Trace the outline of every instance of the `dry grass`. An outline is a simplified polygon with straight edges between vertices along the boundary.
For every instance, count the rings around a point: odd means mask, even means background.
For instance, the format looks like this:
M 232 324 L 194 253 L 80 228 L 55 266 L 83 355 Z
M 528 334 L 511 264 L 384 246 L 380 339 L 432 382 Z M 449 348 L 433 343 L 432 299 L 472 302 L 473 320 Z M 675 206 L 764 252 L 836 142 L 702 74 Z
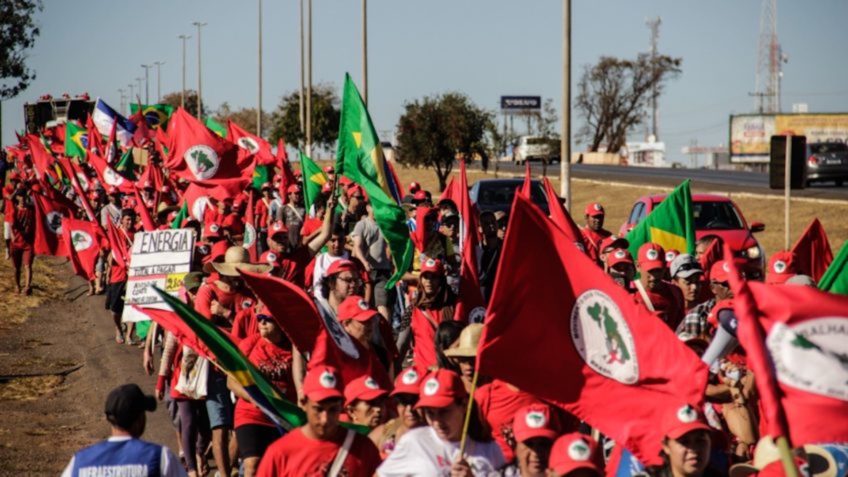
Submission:
M 585 204 L 596 201 L 603 203 L 607 212 L 606 227 L 615 233 L 626 218 L 634 201 L 639 197 L 647 194 L 669 192 L 671 188 L 636 185 L 611 184 L 603 182 L 579 179 L 574 179 L 572 183 L 572 199 L 579 211 Z M 791 203 L 790 226 L 791 239 L 793 243 L 812 220 L 818 216 L 828 235 L 834 255 L 848 238 L 848 222 L 843 218 L 848 217 L 848 201 L 837 203 L 817 203 L 812 201 L 795 199 Z M 744 193 L 732 196 L 749 222 L 760 221 L 766 223 L 766 231 L 757 234 L 757 239 L 769 255 L 784 248 L 784 225 L 783 198 Z M 426 190 L 438 191 L 438 184 L 436 176 L 432 170 L 397 167 L 397 173 L 404 184 L 414 181 L 419 182 Z M 469 171 L 468 176 L 469 183 L 484 178 L 493 178 L 493 173 L 485 174 L 479 171 Z M 693 182 L 693 192 L 705 193 L 714 192 Z M 551 177 L 555 187 L 559 189 L 559 181 Z M 575 217 L 578 224 L 582 221 L 579 217 Z
M 36 400 L 43 396 L 57 392 L 63 388 L 64 377 L 55 375 L 42 376 L 12 379 L 0 386 L 0 402 L 5 401 L 19 401 L 23 402 Z
M 66 284 L 58 278 L 59 274 L 58 267 L 63 265 L 67 260 L 59 258 L 37 256 L 33 266 L 33 293 L 29 296 L 17 295 L 14 290 L 13 267 L 10 260 L 0 260 L 0 293 L 5 299 L 0 301 L 0 332 L 9 330 L 24 323 L 32 311 L 46 301 L 59 298 L 65 289 Z

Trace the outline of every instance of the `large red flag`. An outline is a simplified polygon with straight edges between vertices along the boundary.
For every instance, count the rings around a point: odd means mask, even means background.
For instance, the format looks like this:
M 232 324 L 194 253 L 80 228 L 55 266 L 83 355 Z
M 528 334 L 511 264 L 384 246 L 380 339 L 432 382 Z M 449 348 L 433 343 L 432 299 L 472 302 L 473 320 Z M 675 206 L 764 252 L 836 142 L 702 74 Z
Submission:
M 112 255 L 119 266 L 125 267 L 129 266 L 131 241 L 124 231 L 113 224 L 111 220 L 107 221 L 108 227 L 107 231 L 106 231 Z
M 802 273 L 810 276 L 817 282 L 819 281 L 833 260 L 833 254 L 826 234 L 818 218 L 814 218 L 813 220 L 790 250 L 795 254 L 796 263 L 799 271 Z
M 547 177 L 544 177 L 543 183 L 548 203 L 550 218 L 582 251 L 586 250 L 582 234 L 579 228 L 573 220 L 569 213 L 562 204 L 553 187 Z
M 288 186 L 299 183 L 295 176 L 290 163 L 288 160 L 284 142 L 280 137 L 278 144 L 276 153 L 277 159 L 277 164 L 280 169 L 280 174 L 282 179 L 279 187 L 280 197 L 283 203 L 287 202 L 288 195 L 287 190 Z
M 219 201 L 229 198 L 234 198 L 245 189 L 249 181 L 245 179 L 234 179 L 232 180 L 224 180 L 213 183 L 197 182 L 190 182 L 183 194 L 183 198 L 186 202 L 190 215 L 199 221 L 203 222 L 207 212 L 212 208 L 211 201 L 213 199 Z
M 88 156 L 89 164 L 93 167 L 101 182 L 106 187 L 113 187 L 126 194 L 132 194 L 134 190 L 133 182 L 123 176 L 110 166 L 106 160 L 91 152 Z
M 41 141 L 39 137 L 32 134 L 28 134 L 24 137 L 26 145 L 30 151 L 33 167 L 36 173 L 39 178 L 48 173 L 52 170 L 55 160 L 51 152 L 49 152 Z
M 96 221 L 96 215 L 88 200 L 88 195 L 84 192 L 87 187 L 88 179 L 82 172 L 75 169 L 73 162 L 64 156 L 60 156 L 57 161 L 64 173 L 69 179 L 74 190 L 89 220 Z M 86 187 L 84 189 L 79 179 L 85 180 Z
M 168 332 L 172 333 L 181 345 L 189 347 L 202 357 L 211 360 L 215 360 L 214 356 L 205 344 L 201 341 L 190 327 L 173 311 L 150 308 L 143 308 L 133 305 L 136 310 L 146 315 Z M 228 332 L 221 330 L 225 333 Z
M 251 180 L 254 167 L 254 156 L 225 139 L 216 135 L 183 109 L 179 107 L 169 120 L 168 133 L 170 140 L 169 156 L 165 164 L 172 173 L 187 180 L 212 182 L 240 178 Z
M 67 253 L 75 274 L 88 280 L 95 280 L 95 265 L 105 238 L 103 231 L 99 224 L 93 221 L 78 220 L 73 218 L 63 218 L 62 223 L 62 230 L 64 242 L 67 246 Z
M 272 152 L 270 144 L 262 138 L 250 133 L 239 126 L 231 120 L 227 120 L 228 131 L 227 138 L 249 153 L 255 155 L 257 160 L 256 164 L 264 166 L 273 166 L 277 163 L 277 159 Z
M 529 162 L 525 161 L 525 173 L 524 180 L 520 189 L 519 192 L 522 196 L 530 200 L 532 196 L 532 177 L 531 170 Z
M 150 214 L 150 212 L 142 199 L 137 186 L 133 186 L 133 193 L 135 197 L 135 207 L 136 211 L 141 217 L 143 229 L 148 232 L 156 230 L 156 225 Z
M 731 263 L 730 283 L 734 293 L 734 306 L 738 319 L 737 336 L 748 357 L 748 364 L 754 374 L 763 409 L 761 428 L 772 437 L 787 436 L 793 447 L 814 443 L 837 442 L 848 442 L 848 354 L 845 347 L 848 342 L 848 297 L 820 291 L 813 287 L 774 285 L 742 281 Z
M 485 305 L 480 286 L 477 259 L 477 252 L 479 240 L 477 215 L 470 200 L 468 192 L 466 169 L 464 161 L 460 161 L 460 173 L 457 181 L 451 181 L 451 186 L 441 197 L 453 201 L 457 206 L 461 219 L 459 232 L 460 236 L 461 263 L 458 302 L 456 307 L 454 319 L 477 323 L 481 322 L 485 314 Z
M 660 464 L 661 437 L 656 425 L 663 415 L 685 404 L 701 406 L 708 374 L 707 367 L 655 316 L 637 304 L 627 292 L 616 284 L 583 253 L 577 253 L 572 241 L 529 200 L 516 193 L 499 264 L 499 268 L 478 349 L 477 364 L 480 373 L 507 381 L 521 389 L 556 403 L 628 448 L 646 465 Z
M 35 213 L 35 221 L 34 252 L 38 255 L 67 256 L 67 251 L 62 234 L 62 219 L 71 216 L 70 210 L 61 204 L 41 194 L 35 193 L 33 198 Z

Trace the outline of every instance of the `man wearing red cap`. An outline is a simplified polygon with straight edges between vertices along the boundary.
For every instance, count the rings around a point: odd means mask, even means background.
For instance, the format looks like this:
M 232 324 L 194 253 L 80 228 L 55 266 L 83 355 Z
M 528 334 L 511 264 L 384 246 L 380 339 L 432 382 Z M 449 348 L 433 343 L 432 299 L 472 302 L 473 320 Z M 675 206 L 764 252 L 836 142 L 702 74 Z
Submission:
M 273 188 L 270 183 L 266 182 L 261 185 L 259 200 L 254 203 L 254 216 L 256 219 L 258 231 L 258 243 L 261 251 L 265 250 L 268 228 L 270 221 L 270 210 L 271 204 L 274 199 L 273 194 Z
M 632 283 L 635 276 L 635 266 L 630 252 L 625 248 L 616 248 L 609 252 L 604 254 L 605 258 L 605 267 L 607 274 L 611 276 L 613 280 L 629 292 L 633 293 Z
M 552 444 L 559 432 L 558 427 L 555 422 L 549 406 L 542 404 L 535 404 L 519 409 L 516 413 L 512 425 L 516 465 L 519 477 L 546 477 Z
M 669 475 L 691 477 L 702 477 L 707 469 L 711 448 L 711 429 L 707 424 L 703 416 L 692 406 L 686 405 L 681 407 L 667 411 L 660 425 L 660 429 L 664 437 L 662 447 L 666 463 L 663 469 Z
M 353 380 L 346 385 L 344 390 L 345 408 L 351 423 L 362 425 L 372 429 L 383 423 L 386 415 L 385 404 L 388 391 L 369 375 L 364 375 Z
M 435 330 L 442 321 L 454 319 L 456 297 L 447 285 L 444 268 L 440 260 L 425 258 L 421 265 L 419 280 L 418 294 L 412 311 L 411 326 L 414 341 L 413 352 L 413 359 L 416 369 L 423 373 L 431 366 L 436 365 L 435 340 Z
M 348 236 L 353 232 L 355 226 L 366 212 L 365 206 L 367 199 L 363 188 L 357 184 L 353 184 L 345 190 L 345 196 L 347 203 L 344 213 L 340 216 L 340 222 L 345 231 Z
M 585 211 L 585 218 L 586 226 L 581 229 L 586 246 L 587 255 L 595 261 L 599 262 L 599 249 L 601 241 L 612 234 L 603 228 L 605 216 L 605 211 L 603 207 L 600 203 L 594 202 L 587 205 Z
M 469 397 L 460 376 L 449 370 L 439 369 L 428 374 L 422 381 L 419 400 L 415 407 L 423 410 L 428 426 L 409 430 L 399 442 L 393 451 L 377 470 L 377 475 L 381 477 L 398 476 L 428 476 L 441 475 L 464 476 L 490 476 L 505 464 L 500 448 L 491 440 L 491 436 L 485 432 L 476 414 L 472 411 L 468 428 L 467 441 L 464 454 L 460 455 L 460 441 L 462 436 L 465 413 Z
M 554 473 L 554 477 L 601 477 L 603 473 L 601 466 L 603 459 L 599 451 L 599 445 L 592 437 L 578 433 L 570 433 L 559 437 L 554 443 L 551 449 L 549 463 L 549 467 Z
M 303 193 L 300 184 L 290 184 L 286 190 L 288 201 L 278 210 L 276 220 L 282 220 L 288 230 L 289 243 L 293 247 L 300 245 L 300 230 L 303 224 L 305 213 Z
M 645 243 L 638 250 L 638 269 L 640 274 L 638 282 L 633 282 L 637 290 L 634 296 L 637 302 L 642 304 L 651 311 L 655 312 L 673 331 L 684 318 L 685 304 L 679 288 L 665 281 L 666 272 L 665 253 L 661 246 L 653 243 Z
M 339 416 L 342 411 L 343 399 L 338 372 L 333 367 L 319 366 L 311 369 L 306 375 L 303 385 L 303 397 L 300 402 L 306 413 L 307 423 L 285 435 L 268 448 L 260 464 L 257 477 L 269 477 L 327 475 L 343 475 L 349 477 L 371 477 L 380 463 L 379 453 L 374 445 L 368 438 L 353 431 L 343 429 L 339 424 Z
M 400 372 L 395 379 L 393 389 L 390 395 L 396 406 L 397 417 L 373 429 L 369 436 L 378 448 L 382 458 L 386 458 L 395 448 L 399 439 L 410 430 L 425 425 L 422 412 L 415 408 L 419 398 L 419 390 L 422 376 L 411 366 Z
M 799 273 L 796 266 L 796 260 L 794 252 L 785 250 L 776 253 L 772 255 L 769 261 L 766 277 L 766 284 L 779 285 L 785 284 L 787 280 Z

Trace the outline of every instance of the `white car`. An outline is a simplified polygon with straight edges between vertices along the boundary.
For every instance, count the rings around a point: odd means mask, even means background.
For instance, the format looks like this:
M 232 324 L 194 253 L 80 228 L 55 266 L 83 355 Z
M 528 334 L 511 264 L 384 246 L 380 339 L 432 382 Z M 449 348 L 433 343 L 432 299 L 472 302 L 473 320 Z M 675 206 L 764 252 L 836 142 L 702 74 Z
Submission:
M 523 164 L 529 160 L 534 160 L 545 161 L 549 159 L 551 154 L 550 141 L 544 137 L 534 136 L 521 136 L 514 152 L 515 161 L 519 164 Z

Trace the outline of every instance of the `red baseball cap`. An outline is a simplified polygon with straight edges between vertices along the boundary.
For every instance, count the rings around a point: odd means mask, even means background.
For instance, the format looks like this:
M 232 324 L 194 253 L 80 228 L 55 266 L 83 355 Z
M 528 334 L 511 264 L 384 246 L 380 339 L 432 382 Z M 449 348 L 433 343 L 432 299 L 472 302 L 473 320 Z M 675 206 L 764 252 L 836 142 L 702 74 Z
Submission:
M 645 272 L 659 268 L 665 268 L 666 266 L 664 249 L 660 245 L 648 242 L 639 247 L 638 254 L 638 263 L 641 270 Z
M 629 247 L 629 243 L 626 238 L 620 237 L 613 234 L 601 240 L 599 247 L 599 251 L 603 251 L 609 248 L 617 249 L 615 248 L 626 249 Z
M 304 377 L 303 386 L 303 394 L 310 400 L 318 402 L 328 399 L 345 397 L 339 388 L 340 381 L 338 373 L 335 368 L 328 366 L 316 366 L 308 371 Z
M 612 267 L 621 263 L 628 263 L 632 265 L 634 263 L 631 255 L 627 249 L 618 248 L 610 252 L 606 257 L 607 266 Z
M 229 247 L 229 243 L 225 240 L 222 240 L 215 243 L 210 247 L 208 255 L 203 259 L 204 264 L 206 263 L 213 262 L 217 259 L 223 257 Z
M 539 437 L 544 437 L 550 439 L 554 439 L 558 434 L 552 421 L 550 410 L 549 406 L 542 404 L 532 404 L 518 410 L 514 416 L 512 429 L 516 442 L 523 442 L 529 439 Z
M 333 262 L 326 270 L 325 275 L 327 277 L 337 274 L 343 271 L 357 272 L 357 268 L 354 262 L 346 259 L 340 259 Z
M 298 184 L 292 184 L 287 187 L 287 193 L 293 193 L 300 192 L 302 187 Z
M 428 199 L 426 191 L 422 190 L 419 190 L 414 193 L 413 197 L 415 201 L 425 201 Z
M 700 412 L 692 406 L 687 404 L 680 407 L 667 410 L 662 420 L 661 426 L 661 431 L 663 435 L 672 439 L 677 439 L 689 432 L 696 430 L 703 430 L 710 431 L 711 429 Z
M 361 322 L 366 322 L 378 314 L 378 311 L 370 307 L 363 297 L 356 295 L 350 295 L 339 305 L 337 313 L 337 319 L 341 322 L 352 319 L 353 320 Z
M 364 375 L 349 382 L 344 389 L 345 405 L 351 405 L 354 400 L 370 401 L 388 395 L 389 391 L 380 387 L 379 383 L 371 375 Z
M 721 260 L 714 263 L 711 267 L 709 276 L 711 281 L 720 282 L 728 282 L 730 274 L 730 262 L 726 260 Z
M 352 197 L 358 193 L 364 197 L 365 193 L 363 188 L 357 184 L 352 185 L 346 189 L 346 195 L 347 199 Z
M 421 376 L 413 366 L 405 369 L 395 378 L 393 391 L 391 393 L 392 396 L 399 394 L 408 394 L 419 395 L 420 390 Z
M 427 258 L 421 263 L 420 274 L 429 273 L 444 274 L 444 268 L 441 260 L 431 258 Z
M 260 190 L 265 190 L 267 189 L 272 190 L 273 188 L 272 184 L 268 182 L 265 182 L 261 185 Z
M 603 207 L 600 203 L 594 202 L 587 205 L 585 211 L 585 215 L 594 216 L 605 215 L 605 211 Z
M 325 166 L 323 170 L 326 174 L 334 174 L 335 172 L 335 170 L 333 166 Z
M 410 193 L 414 194 L 418 192 L 421 188 L 420 184 L 418 182 L 414 181 L 409 184 L 409 185 L 408 189 Z
M 554 443 L 551 449 L 549 460 L 549 468 L 555 471 L 558 476 L 563 476 L 574 470 L 582 468 L 595 470 L 599 476 L 603 474 L 599 465 L 600 455 L 598 449 L 599 447 L 597 441 L 590 436 L 576 432 L 560 436 Z
M 459 375 L 452 371 L 444 369 L 438 369 L 427 374 L 423 380 L 419 389 L 419 400 L 415 407 L 417 408 L 441 408 L 446 407 L 461 399 L 466 398 L 468 394 L 462 381 Z
M 766 284 L 784 284 L 790 278 L 799 273 L 795 264 L 795 254 L 790 251 L 781 251 L 774 254 L 770 257 L 766 279 Z
M 220 228 L 221 229 L 220 225 L 214 222 L 211 222 L 206 224 L 203 231 L 203 238 L 220 238 L 222 237 Z
M 322 185 L 321 192 L 324 193 L 328 193 L 332 191 L 332 187 L 331 182 L 326 182 Z
M 279 220 L 273 222 L 269 227 L 269 233 L 271 238 L 279 234 L 288 234 L 288 229 L 283 221 Z
M 279 256 L 274 252 L 269 250 L 262 253 L 259 258 L 259 263 L 266 263 L 274 267 L 279 266 Z
M 679 251 L 675 249 L 668 249 L 670 250 L 666 250 L 665 256 L 665 260 L 667 264 L 671 264 L 671 263 L 676 257 L 680 255 L 680 251 Z

